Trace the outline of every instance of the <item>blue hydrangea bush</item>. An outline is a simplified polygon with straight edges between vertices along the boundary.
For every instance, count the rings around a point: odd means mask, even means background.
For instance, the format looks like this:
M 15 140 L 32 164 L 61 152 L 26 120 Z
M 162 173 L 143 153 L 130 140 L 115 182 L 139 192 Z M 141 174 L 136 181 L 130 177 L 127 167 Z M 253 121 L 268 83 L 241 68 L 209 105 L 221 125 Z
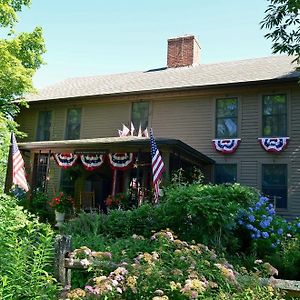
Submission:
M 280 216 L 276 215 L 275 209 L 272 203 L 271 204 L 268 197 L 261 196 L 254 206 L 238 211 L 238 218 L 237 222 L 239 226 L 245 229 L 248 233 L 251 239 L 256 242 L 256 244 L 262 243 L 266 246 L 270 248 L 276 248 L 281 245 L 281 243 L 287 239 L 291 239 L 300 234 L 300 221 L 299 219 L 292 222 L 289 222 Z
M 282 217 L 276 214 L 276 211 L 273 205 L 267 197 L 261 196 L 257 202 L 252 206 L 246 209 L 239 210 L 237 216 L 237 222 L 239 229 L 240 240 L 244 241 L 242 252 L 254 254 L 258 258 L 267 259 L 274 264 L 281 270 L 288 269 L 291 271 L 291 267 L 288 266 L 291 261 L 293 266 L 300 263 L 300 255 L 297 257 L 297 251 L 295 252 L 296 247 L 300 245 L 300 220 L 299 218 L 293 221 L 288 221 Z M 300 276 L 299 272 L 295 272 L 296 277 Z M 285 274 L 281 274 L 281 276 L 285 276 Z

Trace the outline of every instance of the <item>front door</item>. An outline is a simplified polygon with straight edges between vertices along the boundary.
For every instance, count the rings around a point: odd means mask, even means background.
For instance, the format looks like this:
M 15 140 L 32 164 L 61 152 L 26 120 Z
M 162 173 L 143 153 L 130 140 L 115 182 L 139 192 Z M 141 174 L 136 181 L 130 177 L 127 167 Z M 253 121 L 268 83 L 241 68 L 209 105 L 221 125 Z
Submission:
M 96 207 L 99 207 L 103 212 L 107 212 L 106 211 L 105 199 L 107 198 L 111 191 L 111 180 L 102 174 L 97 173 L 93 173 L 86 178 L 85 185 L 85 191 L 94 191 L 95 193 L 95 203 Z

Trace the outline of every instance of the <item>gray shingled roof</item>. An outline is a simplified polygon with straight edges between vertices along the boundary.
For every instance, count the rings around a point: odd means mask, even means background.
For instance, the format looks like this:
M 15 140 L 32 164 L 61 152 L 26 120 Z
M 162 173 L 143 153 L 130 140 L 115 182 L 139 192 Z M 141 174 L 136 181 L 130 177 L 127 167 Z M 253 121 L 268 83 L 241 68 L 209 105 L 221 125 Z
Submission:
M 295 71 L 296 64 L 291 64 L 293 58 L 286 56 L 273 56 L 269 57 L 210 64 L 202 64 L 190 67 L 172 68 L 164 68 L 153 70 L 107 75 L 76 78 L 71 78 L 40 90 L 38 95 L 31 95 L 27 97 L 27 101 L 35 101 L 88 96 L 119 94 L 135 92 L 156 91 L 170 89 L 174 89 L 192 87 L 200 87 L 229 84 L 240 83 L 254 82 L 258 81 L 295 79 L 300 76 L 300 73 Z

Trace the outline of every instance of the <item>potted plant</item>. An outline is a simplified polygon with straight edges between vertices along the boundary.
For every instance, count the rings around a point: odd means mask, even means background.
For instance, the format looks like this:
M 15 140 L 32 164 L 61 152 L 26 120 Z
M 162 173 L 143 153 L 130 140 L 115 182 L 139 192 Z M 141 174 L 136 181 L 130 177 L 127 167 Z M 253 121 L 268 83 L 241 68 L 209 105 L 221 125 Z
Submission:
M 129 209 L 129 204 L 128 195 L 124 193 L 119 193 L 114 196 L 110 195 L 106 198 L 105 203 L 106 207 L 110 209 L 121 209 L 125 210 Z
M 67 195 L 62 192 L 60 192 L 59 195 L 51 199 L 49 203 L 50 207 L 54 208 L 55 210 L 55 219 L 57 223 L 56 226 L 59 227 L 61 226 L 64 221 L 65 217 L 65 213 L 71 212 L 74 206 L 74 202 L 73 198 L 69 195 Z

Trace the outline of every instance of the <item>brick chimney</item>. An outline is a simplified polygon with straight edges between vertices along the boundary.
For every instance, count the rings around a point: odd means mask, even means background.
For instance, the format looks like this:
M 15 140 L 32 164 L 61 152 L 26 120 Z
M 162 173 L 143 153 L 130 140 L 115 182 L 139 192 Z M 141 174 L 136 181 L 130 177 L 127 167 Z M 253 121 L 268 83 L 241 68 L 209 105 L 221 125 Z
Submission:
M 191 66 L 199 64 L 200 45 L 194 35 L 186 36 L 168 39 L 167 68 L 175 68 L 180 67 Z

